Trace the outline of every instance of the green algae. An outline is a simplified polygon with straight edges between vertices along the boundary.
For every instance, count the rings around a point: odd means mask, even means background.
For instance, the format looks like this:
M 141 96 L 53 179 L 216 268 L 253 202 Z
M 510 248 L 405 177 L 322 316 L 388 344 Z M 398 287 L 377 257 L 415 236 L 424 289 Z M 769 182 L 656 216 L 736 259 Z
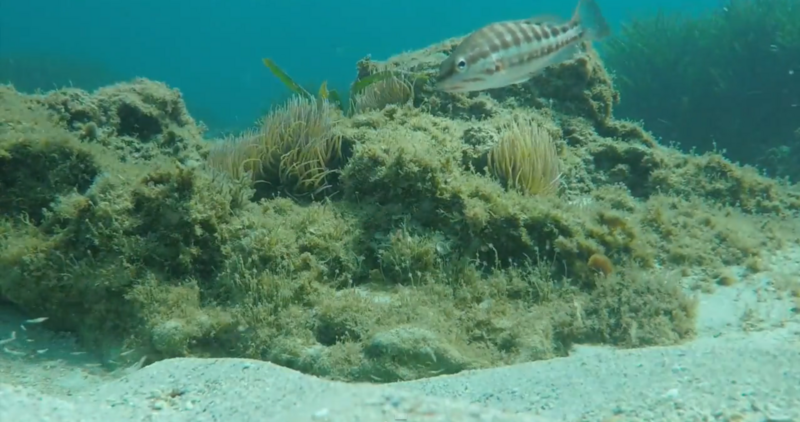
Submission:
M 644 121 L 648 130 L 670 142 L 679 142 L 686 151 L 694 149 L 703 152 L 725 150 L 728 157 L 735 161 L 759 166 L 774 177 L 787 177 L 796 182 L 800 179 L 796 166 L 791 166 L 791 156 L 775 153 L 794 144 L 792 133 L 797 127 L 797 101 L 800 89 L 796 75 L 800 51 L 800 10 L 794 0 L 739 0 L 724 2 L 724 6 L 700 15 L 690 15 L 677 12 L 662 12 L 633 20 L 622 27 L 618 34 L 601 47 L 606 64 L 614 71 L 616 85 L 624 98 L 616 109 L 618 116 Z
M 675 344 L 694 337 L 697 300 L 677 275 L 684 269 L 712 273 L 723 265 L 757 258 L 761 252 L 798 239 L 790 218 L 800 207 L 800 196 L 783 185 L 715 155 L 691 156 L 659 144 L 636 124 L 614 119 L 611 110 L 618 98 L 600 61 L 592 54 L 554 68 L 527 84 L 481 94 L 455 95 L 431 91 L 423 84 L 408 104 L 392 104 L 344 118 L 338 129 L 348 148 L 329 196 L 308 201 L 281 194 L 258 198 L 252 178 L 234 177 L 204 162 L 210 148 L 172 89 L 143 79 L 110 87 L 91 95 L 73 89 L 28 97 L 3 86 L 3 128 L 0 132 L 0 274 L 0 296 L 37 316 L 48 316 L 49 328 L 76 332 L 82 343 L 116 364 L 181 356 L 244 357 L 267 360 L 311 374 L 348 381 L 389 382 L 563 356 L 577 343 L 595 343 L 629 347 Z M 528 116 L 556 139 L 565 180 L 559 195 L 535 196 L 504 188 L 486 167 L 486 155 L 497 142 L 504 123 L 516 115 Z M 425 75 L 433 72 L 451 42 L 381 62 L 361 61 L 359 79 L 388 69 Z M 615 271 L 605 277 L 586 263 L 595 252 L 611 258 Z M 34 165 L 62 170 L 39 178 Z M 148 127 L 148 131 L 130 132 L 129 127 Z M 696 288 L 713 283 L 699 279 Z

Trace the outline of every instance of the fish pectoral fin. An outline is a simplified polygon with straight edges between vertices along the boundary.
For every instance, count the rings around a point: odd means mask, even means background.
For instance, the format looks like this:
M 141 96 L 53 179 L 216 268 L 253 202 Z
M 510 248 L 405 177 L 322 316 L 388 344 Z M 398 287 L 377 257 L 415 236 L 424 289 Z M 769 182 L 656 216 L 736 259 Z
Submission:
M 534 74 L 530 74 L 521 79 L 512 82 L 508 85 L 515 85 L 524 83 L 531 79 L 535 74 L 534 72 Z
M 511 83 L 513 85 L 520 84 L 524 83 L 528 81 L 532 78 L 543 72 L 546 68 L 547 67 L 541 67 L 543 68 L 538 68 L 535 70 L 529 73 L 525 76 L 522 78 Z
M 560 64 L 573 59 L 583 54 L 582 50 L 580 48 L 579 44 L 572 44 L 572 45 L 565 47 L 548 58 L 546 64 L 542 68 L 554 65 Z
M 520 84 L 526 82 L 537 75 L 543 72 L 543 71 L 551 66 L 565 62 L 583 54 L 583 53 L 577 44 L 566 47 L 565 48 L 551 56 L 549 58 L 523 77 L 511 83 L 512 84 Z

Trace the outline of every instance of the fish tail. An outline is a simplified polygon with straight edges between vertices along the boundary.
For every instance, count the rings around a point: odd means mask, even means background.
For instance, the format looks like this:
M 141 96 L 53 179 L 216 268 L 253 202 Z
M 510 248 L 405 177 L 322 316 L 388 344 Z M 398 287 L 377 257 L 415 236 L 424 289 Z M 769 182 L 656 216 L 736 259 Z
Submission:
M 610 27 L 603 16 L 599 7 L 595 0 L 579 0 L 579 2 L 572 19 L 577 21 L 587 32 L 588 38 L 598 40 L 606 37 L 610 35 Z

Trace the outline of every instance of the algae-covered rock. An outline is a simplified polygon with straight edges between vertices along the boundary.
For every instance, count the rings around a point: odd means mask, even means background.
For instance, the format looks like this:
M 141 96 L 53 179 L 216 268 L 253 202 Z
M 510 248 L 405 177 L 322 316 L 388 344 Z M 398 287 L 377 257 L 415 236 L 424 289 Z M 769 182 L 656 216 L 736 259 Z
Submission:
M 369 339 L 366 345 L 365 353 L 370 359 L 382 361 L 380 366 L 387 374 L 381 380 L 394 381 L 418 377 L 419 372 L 427 372 L 432 375 L 456 373 L 474 366 L 472 362 L 463 356 L 454 348 L 447 344 L 446 340 L 427 330 L 415 327 L 399 327 L 377 334 Z
M 0 113 L 3 117 L 0 127 L 0 208 L 0 214 L 8 216 L 20 216 L 37 221 L 41 220 L 44 209 L 61 196 L 67 196 L 75 191 L 82 192 L 89 188 L 102 169 L 103 158 L 98 149 L 82 143 L 72 134 L 60 128 L 46 111 L 30 107 L 27 100 L 8 87 L 0 86 Z
M 521 107 L 552 108 L 561 114 L 586 118 L 602 129 L 609 123 L 614 105 L 619 102 L 619 95 L 612 85 L 611 79 L 596 53 L 588 47 L 585 54 L 565 64 L 549 68 L 525 83 L 468 95 L 436 92 L 429 87 L 418 89 L 416 103 L 426 103 L 429 113 L 463 119 L 484 119 L 494 117 L 512 108 Z M 456 48 L 463 38 L 459 37 L 445 41 L 422 50 L 405 53 L 391 58 L 384 62 L 376 62 L 367 57 L 358 63 L 358 79 L 362 79 L 379 72 L 390 71 L 423 75 L 429 79 L 435 78 L 442 60 Z
M 137 161 L 149 161 L 160 156 L 168 156 L 179 160 L 183 163 L 198 162 L 205 146 L 199 142 L 204 130 L 189 114 L 180 91 L 168 87 L 162 83 L 140 78 L 132 81 L 103 87 L 90 94 L 79 89 L 65 88 L 29 100 L 43 105 L 55 114 L 56 119 L 79 138 L 88 142 L 98 143 L 116 152 L 117 158 L 124 162 Z
M 214 145 L 201 139 L 202 131 L 189 116 L 177 90 L 141 79 L 87 93 L 73 88 L 29 97 L 0 87 L 0 297 L 37 316 L 47 316 L 50 328 L 75 332 L 86 347 L 119 364 L 146 356 L 148 362 L 174 356 L 246 357 L 267 360 L 311 374 L 348 381 L 388 382 L 563 356 L 578 342 L 634 347 L 672 344 L 693 338 L 696 301 L 690 288 L 709 289 L 721 266 L 756 261 L 766 251 L 798 240 L 796 215 L 800 206 L 797 190 L 730 162 L 718 154 L 688 155 L 660 143 L 634 123 L 616 120 L 611 112 L 618 96 L 598 57 L 590 53 L 549 70 L 526 84 L 481 93 L 447 94 L 431 91 L 424 78 L 413 79 L 414 101 L 384 101 L 377 89 L 349 115 L 333 111 L 323 116 L 327 136 L 313 137 L 299 129 L 295 147 L 282 129 L 301 127 L 319 101 L 296 101 L 278 118 L 264 120 L 258 129 Z M 451 41 L 420 52 L 408 53 L 383 62 L 361 61 L 359 79 L 385 69 L 430 74 L 453 45 Z M 559 172 L 517 170 L 541 161 Z M 688 281 L 671 275 L 684 272 L 709 275 Z

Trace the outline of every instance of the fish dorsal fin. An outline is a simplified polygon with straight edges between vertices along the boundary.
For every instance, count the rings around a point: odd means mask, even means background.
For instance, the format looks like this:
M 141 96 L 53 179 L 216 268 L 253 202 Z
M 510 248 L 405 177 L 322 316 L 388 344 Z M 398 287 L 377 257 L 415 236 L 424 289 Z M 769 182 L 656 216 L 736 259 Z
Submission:
M 526 23 L 533 24 L 555 24 L 559 25 L 568 22 L 563 18 L 556 15 L 535 15 L 525 20 Z

